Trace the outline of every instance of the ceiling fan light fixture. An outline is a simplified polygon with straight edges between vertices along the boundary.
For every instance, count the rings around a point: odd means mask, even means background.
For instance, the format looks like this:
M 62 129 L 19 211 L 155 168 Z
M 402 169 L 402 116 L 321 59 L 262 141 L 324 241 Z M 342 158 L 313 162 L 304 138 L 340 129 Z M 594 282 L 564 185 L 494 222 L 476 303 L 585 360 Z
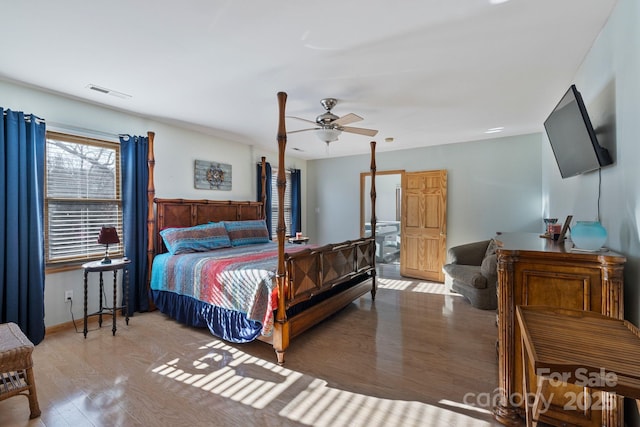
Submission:
M 353 113 L 346 114 L 340 117 L 330 112 L 337 102 L 336 98 L 326 98 L 321 100 L 321 104 L 325 108 L 326 112 L 316 117 L 315 122 L 297 117 L 293 116 L 286 116 L 297 119 L 305 122 L 314 124 L 316 127 L 290 131 L 286 133 L 290 134 L 309 131 L 314 131 L 318 138 L 322 141 L 326 143 L 328 147 L 331 142 L 337 141 L 340 136 L 343 132 L 374 137 L 379 132 L 376 130 L 349 126 L 345 126 L 363 120 L 363 118 Z
M 327 127 L 322 127 L 324 128 L 319 128 L 315 131 L 318 138 L 328 144 L 331 142 L 337 141 L 341 133 L 339 129 Z

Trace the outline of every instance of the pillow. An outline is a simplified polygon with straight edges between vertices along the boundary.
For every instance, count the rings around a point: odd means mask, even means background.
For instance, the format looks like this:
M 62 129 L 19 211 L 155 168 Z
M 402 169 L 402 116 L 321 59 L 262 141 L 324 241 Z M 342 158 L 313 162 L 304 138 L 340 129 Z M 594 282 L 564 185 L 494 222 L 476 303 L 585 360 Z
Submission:
M 232 247 L 239 246 L 262 243 L 267 243 L 270 241 L 268 231 L 265 220 L 247 220 L 245 221 L 224 221 L 225 227 L 230 239 Z
M 489 278 L 497 278 L 497 257 L 495 253 L 492 255 L 490 255 L 484 258 L 481 267 L 480 271 L 483 276 Z
M 211 223 L 183 228 L 167 228 L 159 232 L 170 254 L 176 254 L 207 251 L 220 248 L 230 247 L 231 243 L 224 224 L 220 222 L 218 223 Z
M 498 245 L 495 239 L 491 239 L 487 247 L 484 257 L 487 257 L 495 254 L 498 247 Z

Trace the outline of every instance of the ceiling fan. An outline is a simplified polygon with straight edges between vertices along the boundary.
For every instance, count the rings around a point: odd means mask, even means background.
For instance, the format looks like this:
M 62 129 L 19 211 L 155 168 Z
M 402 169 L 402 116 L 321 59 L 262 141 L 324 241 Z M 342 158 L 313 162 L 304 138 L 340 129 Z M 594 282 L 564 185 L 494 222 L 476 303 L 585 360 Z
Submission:
M 310 120 L 292 116 L 288 117 L 316 125 L 312 128 L 296 130 L 288 132 L 289 134 L 308 131 L 314 131 L 318 137 L 328 145 L 330 142 L 337 141 L 339 136 L 343 132 L 353 133 L 373 137 L 379 132 L 377 130 L 347 126 L 346 125 L 363 120 L 363 118 L 353 113 L 350 113 L 340 117 L 330 111 L 337 105 L 337 99 L 333 98 L 323 98 L 320 102 L 326 111 L 316 117 L 315 122 Z

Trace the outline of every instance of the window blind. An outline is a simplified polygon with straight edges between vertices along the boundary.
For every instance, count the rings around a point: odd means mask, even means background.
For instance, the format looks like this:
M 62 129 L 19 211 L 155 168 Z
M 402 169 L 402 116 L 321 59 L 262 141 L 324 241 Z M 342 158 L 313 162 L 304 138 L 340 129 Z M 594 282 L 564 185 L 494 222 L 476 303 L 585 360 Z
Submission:
M 272 168 L 271 190 L 272 190 L 271 204 L 272 210 L 272 236 L 276 237 L 278 222 L 278 197 L 277 178 L 278 172 L 277 168 Z M 289 171 L 286 171 L 286 184 L 284 202 L 284 217 L 286 230 L 285 231 L 285 235 L 290 235 L 291 227 L 291 175 Z
M 46 186 L 45 209 L 47 221 L 45 247 L 47 262 L 51 263 L 83 260 L 99 258 L 105 253 L 104 245 L 97 244 L 97 237 L 102 225 L 115 226 L 121 239 L 121 244 L 110 245 L 109 250 L 111 254 L 122 254 L 122 215 L 120 185 L 120 152 L 118 144 L 78 137 L 53 133 L 48 133 L 46 148 Z

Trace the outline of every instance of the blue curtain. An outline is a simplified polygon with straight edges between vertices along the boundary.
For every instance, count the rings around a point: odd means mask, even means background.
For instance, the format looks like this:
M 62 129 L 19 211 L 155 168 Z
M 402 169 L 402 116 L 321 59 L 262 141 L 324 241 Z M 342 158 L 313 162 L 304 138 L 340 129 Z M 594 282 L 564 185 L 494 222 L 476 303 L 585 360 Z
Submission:
M 271 206 L 272 200 L 272 170 L 269 162 L 266 162 L 265 166 L 266 172 L 266 196 L 265 207 L 266 223 L 269 234 L 269 238 L 272 239 L 272 210 Z M 257 166 L 257 201 L 262 201 L 262 180 L 261 176 L 262 172 L 262 165 L 260 162 Z
M 35 344 L 40 343 L 45 336 L 44 311 L 44 171 L 45 155 L 45 124 L 35 116 L 0 108 L 4 119 L 0 124 L 0 212 L 0 323 L 13 322 L 18 324 L 27 337 Z
M 295 235 L 296 232 L 302 232 L 301 219 L 301 171 L 298 169 L 293 169 L 290 171 L 291 177 L 291 209 L 292 229 L 290 233 L 291 235 Z
M 148 168 L 147 161 L 148 137 L 124 135 L 120 137 L 121 149 L 123 220 L 124 253 L 131 261 L 129 268 L 129 290 L 127 310 L 130 316 L 136 311 L 149 311 L 149 297 L 147 289 L 147 239 L 148 235 L 147 222 L 148 207 L 147 202 Z

